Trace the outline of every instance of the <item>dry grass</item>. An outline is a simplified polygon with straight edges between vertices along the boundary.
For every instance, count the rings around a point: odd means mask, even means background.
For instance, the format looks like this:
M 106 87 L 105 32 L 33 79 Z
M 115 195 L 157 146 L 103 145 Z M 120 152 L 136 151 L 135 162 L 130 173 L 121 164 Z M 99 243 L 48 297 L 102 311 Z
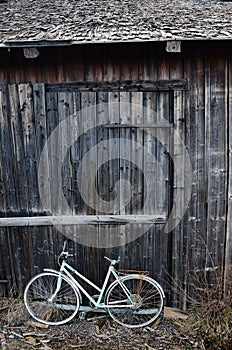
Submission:
M 227 350 L 232 349 L 232 278 L 227 278 L 225 291 L 224 270 L 223 266 L 215 266 L 213 260 L 212 255 L 203 241 L 201 241 L 205 255 L 207 262 L 203 268 L 195 267 L 189 271 L 188 282 L 189 287 L 187 291 L 180 286 L 175 286 L 175 288 L 180 297 L 180 300 L 185 300 L 187 305 L 188 318 L 183 327 L 191 334 L 202 340 L 202 348 L 210 350 Z
M 216 284 L 213 286 L 205 281 L 205 284 L 201 284 L 198 289 L 195 298 L 191 298 L 189 305 L 189 320 L 188 325 L 192 333 L 201 338 L 206 349 L 214 350 L 225 349 L 225 350 L 232 349 L 232 288 L 231 286 L 225 295 L 222 287 L 223 285 L 222 276 L 220 270 L 212 271 L 215 275 Z

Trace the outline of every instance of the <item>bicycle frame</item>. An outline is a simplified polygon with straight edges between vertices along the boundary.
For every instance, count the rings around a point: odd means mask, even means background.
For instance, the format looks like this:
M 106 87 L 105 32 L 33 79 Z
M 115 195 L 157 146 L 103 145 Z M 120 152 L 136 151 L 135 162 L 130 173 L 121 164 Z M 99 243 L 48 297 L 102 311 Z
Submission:
M 48 300 L 52 302 L 61 287 L 62 279 L 63 274 L 69 278 L 75 288 L 81 290 L 83 293 L 90 301 L 96 308 L 113 308 L 117 307 L 124 308 L 132 308 L 135 304 L 131 298 L 131 293 L 120 279 L 114 267 L 111 263 L 107 272 L 102 288 L 100 288 L 91 281 L 76 270 L 65 261 L 63 260 L 59 271 L 54 270 L 50 269 L 44 269 L 44 271 L 47 271 L 59 273 L 59 276 L 56 290 L 52 297 Z M 102 302 L 103 297 L 111 274 L 113 275 L 115 279 L 120 285 L 125 293 L 125 295 L 130 302 L 130 304 L 126 305 L 122 305 L 118 304 L 108 305 Z M 87 283 L 100 293 L 97 302 L 72 275 L 70 271 Z M 125 300 L 121 300 L 120 302 L 125 302 Z

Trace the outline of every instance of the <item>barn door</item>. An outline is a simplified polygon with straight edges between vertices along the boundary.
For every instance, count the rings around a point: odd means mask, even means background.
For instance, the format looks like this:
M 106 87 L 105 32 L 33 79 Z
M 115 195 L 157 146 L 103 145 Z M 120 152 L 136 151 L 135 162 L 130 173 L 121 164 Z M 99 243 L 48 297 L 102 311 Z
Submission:
M 66 232 L 79 243 L 89 246 L 108 249 L 119 246 L 133 247 L 133 255 L 128 257 L 130 248 L 121 252 L 128 261 L 128 265 L 148 267 L 160 271 L 160 266 L 167 260 L 168 252 L 168 237 L 164 233 L 164 227 L 170 212 L 172 204 L 172 160 L 170 154 L 173 141 L 172 127 L 173 119 L 173 91 L 105 91 L 96 89 L 92 91 L 75 88 L 47 86 L 46 98 L 47 130 L 50 141 L 48 145 L 48 154 L 53 155 L 50 164 L 51 188 L 46 190 L 50 192 L 51 200 L 47 210 L 54 215 L 74 215 L 84 219 L 85 225 L 65 228 Z M 156 256 L 157 267 L 154 267 L 154 256 Z M 62 157 L 57 156 L 57 152 L 63 152 Z M 61 184 L 56 183 L 56 179 L 61 179 Z M 58 164 L 53 160 L 60 158 Z

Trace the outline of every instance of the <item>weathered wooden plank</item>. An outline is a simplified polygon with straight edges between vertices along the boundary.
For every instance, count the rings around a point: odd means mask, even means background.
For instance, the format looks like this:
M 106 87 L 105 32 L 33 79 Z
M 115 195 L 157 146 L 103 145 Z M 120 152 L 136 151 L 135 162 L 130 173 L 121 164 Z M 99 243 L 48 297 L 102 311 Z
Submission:
M 144 209 L 144 197 L 149 195 L 149 190 L 146 185 L 147 176 L 144 164 L 144 138 L 143 140 L 144 133 L 143 129 L 133 128 L 127 131 L 132 142 L 129 152 L 130 158 L 130 169 L 129 178 L 131 189 L 128 195 L 130 196 L 129 209 L 131 214 L 145 214 Z M 148 261 L 148 256 L 146 248 L 146 232 L 148 229 L 148 225 L 139 224 L 139 225 L 129 227 L 131 246 L 139 261 Z M 130 124 L 144 123 L 144 119 L 143 92 L 131 92 L 130 101 L 131 102 L 130 109 Z M 138 239 L 142 234 L 141 243 L 142 244 L 138 245 Z M 134 260 L 132 256 L 131 258 L 132 262 Z M 135 260 L 133 265 L 136 265 Z
M 119 156 L 119 162 L 120 170 L 119 174 L 120 182 L 120 213 L 124 215 L 130 213 L 128 205 L 127 207 L 128 202 L 128 198 L 130 198 L 130 191 L 129 187 L 130 179 L 130 161 L 131 157 L 130 152 L 131 152 L 130 145 L 128 148 L 128 144 L 127 140 L 130 140 L 130 130 L 126 129 L 120 129 L 119 135 L 120 139 Z M 131 95 L 129 91 L 124 93 L 124 91 L 120 93 L 120 120 L 122 124 L 127 124 L 131 122 L 130 99 Z
M 12 287 L 14 283 L 17 284 L 14 273 L 14 266 L 13 255 L 11 251 L 8 250 L 10 250 L 9 241 L 9 237 L 7 232 L 8 228 L 1 228 L 0 231 L 0 273 L 1 279 L 9 281 L 8 282 L 8 283 L 1 286 L 0 287 L 0 295 L 3 296 L 7 296 Z
M 82 91 L 163 91 L 184 90 L 188 90 L 187 80 L 183 79 L 175 80 L 176 79 L 170 80 L 166 80 L 148 81 L 140 80 L 136 81 L 130 80 L 126 80 L 125 78 L 119 81 L 106 82 L 98 81 L 97 82 L 87 79 L 86 82 L 82 82 L 70 84 L 69 83 L 63 84 L 51 84 L 47 85 L 47 91 L 60 91 L 65 90 L 65 91 L 69 90 L 71 91 L 75 90 Z
M 120 161 L 119 157 L 120 151 L 120 138 L 119 140 L 120 132 L 119 128 L 114 129 L 109 128 L 107 134 L 109 140 L 109 151 L 108 155 L 110 159 L 109 166 L 109 187 L 110 191 L 109 195 L 109 199 L 113 201 L 112 206 L 112 213 L 117 215 L 119 212 L 120 194 L 120 190 L 118 185 L 120 180 Z M 113 227 L 112 235 L 113 237 L 111 242 L 114 243 L 112 247 L 109 251 L 109 255 L 117 255 L 121 254 L 122 258 L 125 259 L 127 255 L 125 246 L 126 242 L 125 227 L 120 226 Z M 111 123 L 120 123 L 120 92 L 108 92 L 108 110 L 109 114 L 107 120 L 104 122 Z M 117 72 L 119 75 L 119 70 Z M 98 237 L 101 238 L 101 236 Z
M 140 213 L 144 213 L 143 209 L 144 203 L 144 192 L 150 191 L 144 185 L 144 181 L 147 181 L 147 176 L 144 162 L 144 150 L 143 148 L 144 142 L 143 138 L 144 134 L 143 129 L 139 130 L 135 127 L 134 129 L 133 125 L 143 125 L 144 115 L 143 96 L 143 92 L 131 92 L 131 124 L 130 137 L 133 143 L 131 145 L 130 155 L 132 164 L 131 165 L 131 175 L 130 179 L 131 185 L 131 199 L 130 203 L 131 207 L 131 213 L 136 214 Z M 135 237 L 137 236 L 135 233 Z
M 20 84 L 18 87 L 19 105 L 20 111 L 22 118 L 22 124 L 24 143 L 24 152 L 26 159 L 26 172 L 28 197 L 28 210 L 33 212 L 37 210 L 39 204 L 38 203 L 39 200 L 38 195 L 37 170 L 36 154 L 35 131 L 35 123 L 33 105 L 33 93 L 31 84 Z
M 3 178 L 2 167 L 2 163 L 0 160 L 0 212 L 5 212 L 5 203 L 4 188 Z
M 172 128 L 159 128 L 154 130 L 157 138 L 156 146 L 153 150 L 157 161 L 156 166 L 157 179 L 156 192 L 156 202 L 155 206 L 156 210 L 156 214 L 166 215 L 169 219 L 171 208 L 172 210 L 173 198 L 172 196 L 173 192 L 173 151 L 174 143 L 173 136 L 174 118 L 175 108 L 173 92 L 158 92 L 155 106 L 157 122 L 158 124 L 169 123 Z M 156 241 L 155 241 L 157 252 L 157 256 L 159 256 L 158 264 L 164 268 L 157 270 L 157 274 L 160 281 L 165 279 L 165 271 L 171 270 L 171 262 L 170 251 L 173 241 L 173 237 L 167 229 L 165 233 L 167 222 L 165 227 L 157 227 L 158 233 L 155 237 Z
M 143 198 L 143 214 L 150 214 L 152 211 L 157 213 L 157 197 L 162 201 L 162 199 L 159 195 L 160 188 L 158 184 L 157 163 L 157 154 L 156 150 L 157 146 L 156 129 L 145 129 L 143 132 L 143 143 L 144 151 L 142 156 L 143 160 L 144 188 L 142 192 Z M 157 245 L 157 237 L 160 233 L 157 225 L 150 228 L 144 224 L 143 228 L 145 233 L 143 237 L 143 246 L 142 244 L 143 251 L 145 268 L 153 270 L 157 277 L 160 272 L 160 268 L 157 268 L 160 262 L 160 257 L 162 254 L 162 249 L 159 249 Z M 157 93 L 151 92 L 143 92 L 143 103 L 144 107 L 143 114 L 143 123 L 146 125 L 153 124 L 157 124 L 157 116 L 156 109 Z M 155 257 L 155 263 L 152 267 L 151 256 Z
M 8 114 L 11 131 L 12 145 L 12 155 L 11 159 L 14 164 L 15 189 L 17 198 L 17 206 L 20 210 L 28 212 L 28 200 L 29 202 L 28 193 L 27 168 L 26 162 L 27 158 L 25 152 L 23 130 L 23 122 L 22 115 L 20 111 L 20 106 L 18 90 L 18 86 L 14 84 L 8 85 L 9 97 Z
M 47 186 L 50 177 L 49 172 L 49 161 L 47 139 L 48 135 L 47 124 L 48 119 L 46 109 L 46 95 L 45 88 L 44 84 L 33 84 L 33 102 L 35 122 L 35 136 L 36 150 L 36 154 L 38 165 L 38 191 L 42 193 L 46 193 L 46 196 L 43 197 L 43 201 L 41 204 L 41 197 L 38 209 L 44 212 L 50 212 L 51 206 L 51 201 L 50 186 Z M 41 154 L 43 154 L 43 157 L 41 161 Z
M 95 70 L 96 66 L 97 65 L 93 64 L 91 54 L 92 56 L 92 50 L 90 46 L 88 46 L 84 51 L 83 55 L 84 57 L 84 81 L 86 82 L 93 81 L 95 77 Z
M 159 63 L 157 69 L 157 76 L 158 80 L 164 81 L 168 79 L 169 79 L 170 73 L 170 68 L 169 63 L 167 59 L 164 59 L 164 57 L 160 57 L 159 59 Z
M 79 153 L 78 157 L 79 161 L 77 172 L 77 182 L 79 194 L 78 195 L 82 204 L 80 212 L 76 207 L 77 215 L 81 212 L 90 215 L 96 215 L 96 192 L 95 183 L 97 155 L 93 147 L 97 144 L 96 133 L 96 93 L 87 91 L 80 94 L 80 115 L 79 113 L 80 120 L 77 122 L 81 128 L 79 131 L 80 137 L 77 142 L 77 146 L 79 149 Z M 98 226 L 89 225 L 85 227 L 78 226 L 77 234 L 79 234 L 80 239 L 85 245 L 82 250 L 83 260 L 85 273 L 90 273 L 90 271 L 87 262 L 88 256 L 92 256 L 94 260 L 98 261 L 98 252 L 93 247 L 98 246 Z M 96 281 L 98 273 L 97 268 L 94 268 L 92 272 L 93 277 Z
M 73 215 L 78 214 L 84 214 L 84 205 L 79 189 L 80 182 L 81 180 L 78 176 L 78 169 L 80 165 L 82 155 L 83 141 L 83 125 L 81 115 L 81 93 L 77 92 L 73 92 L 73 109 L 74 109 L 72 121 L 73 128 L 70 131 L 70 136 L 73 141 L 71 148 L 70 164 L 71 170 L 71 202 L 72 200 L 71 206 L 73 213 Z
M 6 101 L 5 93 L 5 89 L 2 85 L 2 87 L 0 87 L 0 126 L 1 124 L 0 133 L 0 147 L 1 151 L 0 170 L 0 189 L 1 187 L 0 196 L 0 210 L 1 212 L 5 212 L 6 199 L 5 188 L 4 190 L 5 185 L 4 178 L 4 169 L 5 167 L 3 154 L 1 145 L 3 145 L 4 134 L 3 133 L 4 128 L 1 126 L 3 125 L 6 111 L 6 104 L 5 99 Z
M 228 69 L 226 62 L 222 57 L 221 52 L 217 52 L 216 72 L 217 80 L 217 91 L 212 93 L 217 95 L 217 107 L 215 111 L 215 114 L 217 118 L 218 132 L 218 152 L 216 156 L 218 159 L 218 163 L 216 176 L 216 180 L 218 184 L 217 195 L 216 223 L 215 227 L 216 231 L 216 256 L 214 262 L 216 266 L 220 266 L 221 272 L 223 271 L 224 257 L 225 251 L 221 248 L 225 246 L 226 228 L 227 227 L 226 220 L 228 181 L 228 144 L 228 124 L 229 126 L 228 104 L 227 100 L 228 96 L 228 84 L 227 86 Z
M 171 123 L 167 123 L 163 122 L 154 124 L 152 122 L 149 124 L 150 123 L 145 124 L 141 123 L 135 123 L 123 124 L 117 123 L 113 124 L 105 124 L 101 127 L 106 128 L 144 128 L 142 129 L 149 128 L 171 128 L 172 126 L 172 124 Z M 136 94 L 142 94 L 140 93 L 142 92 L 138 93 Z M 133 105 L 133 102 L 132 103 Z
M 102 214 L 114 214 L 114 204 L 113 206 L 114 196 L 111 190 L 110 176 L 110 172 L 111 162 L 109 158 L 112 147 L 111 140 L 109 140 L 109 130 L 103 128 L 99 125 L 109 122 L 110 115 L 109 114 L 109 107 L 108 103 L 109 99 L 109 95 L 108 92 L 103 92 L 101 91 L 97 93 L 96 117 L 95 121 L 97 125 L 97 139 L 95 143 L 97 144 L 96 149 L 96 161 L 93 172 L 94 171 L 96 175 L 97 181 L 95 189 L 96 197 L 96 212 L 101 215 Z M 115 246 L 114 241 L 116 237 L 110 228 L 107 235 L 107 228 L 103 226 L 104 227 L 98 227 L 98 243 L 101 248 L 103 248 Z
M 72 134 L 72 125 L 74 109 L 74 104 L 73 97 L 72 93 L 68 92 L 59 92 L 58 95 L 58 116 L 59 122 L 58 126 L 59 130 L 57 154 L 57 159 L 59 160 L 58 167 L 59 175 L 58 182 L 56 188 L 57 202 L 59 202 L 59 206 L 58 211 L 63 215 L 68 215 L 72 212 L 71 203 L 71 175 L 70 158 L 70 154 L 71 150 L 69 146 L 74 141 L 70 137 Z
M 18 208 L 18 201 L 16 191 L 17 183 L 16 185 L 15 170 L 15 159 L 11 156 L 14 154 L 13 149 L 13 143 L 10 124 L 10 116 L 8 112 L 9 110 L 9 91 L 7 86 L 2 86 L 0 92 L 0 100 L 1 104 L 0 111 L 0 141 L 1 155 L 2 177 L 4 196 L 4 209 L 8 212 L 12 212 Z
M 0 231 L 0 279 L 3 280 L 7 280 L 8 275 L 8 271 L 10 267 L 10 264 L 7 258 L 7 249 L 6 244 L 7 242 L 5 233 L 6 229 L 7 228 L 1 228 Z M 8 286 L 4 284 L 5 285 L 0 285 L 0 296 L 6 296 L 7 294 L 7 288 Z M 7 262 L 8 264 L 5 263 Z
M 163 215 L 101 215 L 87 215 L 69 216 L 62 215 L 64 216 L 49 216 L 27 217 L 17 217 L 0 218 L 0 227 L 6 227 L 29 226 L 48 226 L 55 225 L 59 226 L 66 225 L 75 225 L 79 224 L 83 225 L 110 224 L 117 224 L 122 225 L 130 223 L 131 224 L 138 224 L 142 223 L 149 224 L 157 224 L 164 223 L 167 218 Z
M 92 92 L 83 92 L 81 95 L 81 117 L 83 129 L 82 148 L 81 158 L 79 167 L 80 171 L 79 172 L 80 176 L 79 181 L 79 188 L 81 192 L 81 195 L 85 203 L 85 212 L 88 214 L 96 214 L 95 202 L 96 194 L 96 190 L 94 181 L 89 181 L 92 179 L 91 175 L 96 172 L 96 164 L 97 156 L 95 152 L 91 148 L 97 144 L 96 139 L 96 132 L 95 128 L 96 122 L 96 114 L 95 110 L 96 100 L 96 93 Z M 93 172 L 91 171 L 93 166 Z
M 227 169 L 228 175 L 228 181 L 227 204 L 227 210 L 226 217 L 227 225 L 225 241 L 225 252 L 224 281 L 224 287 L 226 293 L 230 293 L 231 287 L 232 265 L 232 229 L 231 231 L 232 225 L 232 64 L 230 60 L 228 63 L 229 77 L 229 81 L 228 88 L 229 86 L 228 97 L 228 154 L 228 165 Z
M 213 268 L 213 273 L 209 275 L 209 280 L 214 285 L 216 276 L 214 270 L 216 268 L 221 268 L 223 263 L 223 253 L 222 246 L 224 246 L 225 228 L 225 194 L 226 179 L 225 175 L 226 157 L 226 142 L 227 138 L 226 131 L 226 122 L 221 123 L 226 117 L 227 113 L 224 93 L 225 89 L 225 66 L 221 67 L 220 56 L 215 54 L 215 58 L 208 64 L 207 77 L 207 83 L 208 87 L 206 96 L 207 102 L 206 115 L 207 119 L 206 128 L 206 133 L 207 155 L 206 164 L 208 172 L 208 184 L 207 193 L 208 197 L 207 220 L 207 237 L 206 244 L 207 248 L 206 255 L 206 268 Z
M 45 200 L 45 207 L 48 213 L 57 214 L 60 206 L 59 197 L 57 194 L 59 188 L 55 186 L 55 182 L 60 178 L 58 162 L 57 157 L 58 146 L 59 140 L 58 136 L 56 137 L 50 138 L 50 142 L 46 142 L 45 158 L 44 163 L 45 168 L 47 163 L 49 167 L 43 175 L 44 180 L 43 189 L 44 187 L 43 196 L 43 203 Z M 54 131 L 58 126 L 59 121 L 58 108 L 58 94 L 56 93 L 46 91 L 46 115 L 47 139 L 51 136 Z M 48 191 L 45 190 L 47 185 Z
M 171 214 L 174 226 L 174 230 L 172 234 L 172 242 L 173 246 L 172 251 L 172 275 L 177 285 L 181 283 L 182 276 L 180 276 L 180 265 L 181 267 L 183 262 L 182 259 L 183 257 L 181 253 L 183 250 L 183 226 L 182 222 L 183 216 L 183 207 L 185 207 L 185 178 L 191 176 L 191 174 L 186 173 L 185 156 L 185 125 L 183 124 L 184 114 L 183 116 L 184 107 L 183 105 L 184 101 L 182 93 L 178 91 L 174 93 L 174 116 L 175 132 L 173 136 L 173 143 L 174 141 L 172 157 L 174 164 L 174 180 L 173 188 L 173 206 Z M 175 304 L 177 307 L 178 294 L 177 290 L 174 290 L 173 299 L 176 300 Z
M 201 56 L 192 60 L 188 61 L 187 72 L 192 82 L 192 88 L 189 94 L 189 117 L 187 121 L 186 120 L 190 135 L 189 146 L 188 151 L 191 159 L 192 169 L 192 196 L 189 209 L 188 226 L 185 232 L 186 242 L 186 263 L 188 267 L 186 270 L 186 280 L 189 280 L 191 273 L 189 272 L 190 266 L 200 270 L 204 268 L 204 261 L 205 257 L 202 251 L 202 244 L 201 240 L 205 240 L 207 235 L 206 219 L 207 215 L 207 191 L 205 190 L 207 187 L 207 181 L 206 154 L 206 113 L 205 113 L 207 102 L 208 86 L 206 83 L 207 74 L 205 72 L 204 58 Z M 190 285 L 189 290 L 191 294 L 191 288 L 192 289 Z M 200 259 L 195 259 L 197 255 Z M 188 230 L 191 234 L 187 234 Z

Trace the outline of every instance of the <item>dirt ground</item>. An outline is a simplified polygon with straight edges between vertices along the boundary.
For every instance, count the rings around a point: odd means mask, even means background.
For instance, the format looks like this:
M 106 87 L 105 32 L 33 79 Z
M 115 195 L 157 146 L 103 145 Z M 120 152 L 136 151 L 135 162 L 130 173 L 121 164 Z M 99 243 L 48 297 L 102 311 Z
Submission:
M 149 327 L 134 329 L 130 329 L 122 327 L 113 321 L 107 316 L 88 314 L 83 318 L 77 317 L 71 322 L 62 326 L 48 326 L 35 322 L 28 314 L 21 300 L 14 301 L 3 298 L 0 302 L 0 333 L 1 349 L 6 350 L 18 349 L 59 350 L 75 349 L 102 350 L 125 350 L 129 349 L 150 350 L 168 349 L 177 350 L 183 349 L 187 350 L 192 349 L 204 349 L 199 339 L 195 339 L 193 335 L 185 334 L 185 329 L 184 325 L 186 317 L 178 317 L 178 313 L 170 309 L 166 308 L 164 316 L 158 320 L 155 324 Z

